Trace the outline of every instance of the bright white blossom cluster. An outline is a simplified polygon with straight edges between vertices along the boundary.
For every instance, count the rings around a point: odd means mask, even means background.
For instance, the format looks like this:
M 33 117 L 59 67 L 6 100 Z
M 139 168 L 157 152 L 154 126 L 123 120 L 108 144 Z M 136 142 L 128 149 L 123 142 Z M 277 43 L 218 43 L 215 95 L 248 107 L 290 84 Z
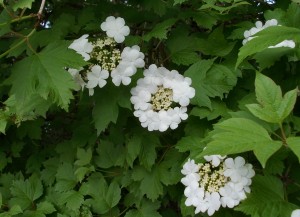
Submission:
M 263 25 L 261 21 L 257 21 L 255 24 L 255 27 L 253 27 L 249 30 L 247 30 L 244 32 L 244 36 L 245 38 L 242 43 L 244 45 L 249 41 L 258 36 L 252 36 L 254 35 L 262 30 L 267 28 L 271 26 L 276 26 L 278 25 L 278 21 L 275 19 L 270 19 L 272 20 L 267 20 L 265 24 Z M 273 48 L 284 47 L 295 48 L 295 42 L 292 40 L 285 40 L 273 46 L 269 46 L 268 48 Z
M 125 40 L 125 36 L 128 36 L 130 32 L 130 31 L 129 27 L 125 25 L 125 23 L 124 19 L 119 17 L 118 18 L 112 17 L 114 16 L 110 16 L 106 18 L 105 22 L 102 23 L 100 27 L 101 27 L 102 30 L 106 32 L 107 36 L 114 39 L 117 43 L 121 43 Z
M 181 121 L 187 119 L 187 107 L 190 103 L 190 99 L 194 97 L 196 91 L 191 86 L 191 79 L 180 74 L 175 70 L 170 71 L 163 67 L 158 67 L 152 63 L 144 72 L 144 77 L 137 81 L 137 86 L 131 90 L 132 97 L 130 98 L 135 110 L 134 115 L 139 118 L 139 120 L 144 128 L 148 128 L 149 131 L 158 130 L 162 132 L 167 130 L 169 128 L 176 129 Z
M 297 209 L 293 211 L 291 215 L 291 217 L 300 217 L 300 209 Z
M 69 47 L 83 56 L 84 60 L 90 62 L 88 69 L 84 70 L 82 67 L 80 70 L 74 69 L 69 69 L 69 71 L 77 85 L 76 90 L 83 90 L 85 87 L 89 89 L 89 95 L 94 95 L 94 88 L 99 87 L 101 88 L 105 86 L 107 82 L 106 80 L 110 75 L 115 86 L 120 86 L 120 84 L 127 85 L 131 84 L 131 77 L 136 73 L 138 68 L 143 68 L 145 64 L 144 59 L 144 54 L 140 51 L 140 47 L 137 45 L 130 47 L 126 47 L 121 51 L 117 44 L 117 43 L 121 43 L 125 40 L 125 36 L 129 35 L 130 30 L 128 26 L 125 26 L 125 22 L 123 18 L 116 18 L 110 15 L 101 25 L 101 29 L 107 33 L 107 37 L 103 38 L 99 38 L 92 42 L 88 41 L 89 34 L 84 35 L 78 39 L 74 40 L 72 44 Z
M 252 178 L 255 174 L 251 164 L 245 163 L 245 159 L 239 156 L 234 159 L 232 158 L 226 158 L 226 156 L 214 155 L 209 156 L 204 156 L 207 162 L 205 163 L 196 164 L 194 160 L 189 159 L 183 166 L 181 173 L 186 176 L 180 180 L 186 187 L 184 191 L 186 197 L 185 206 L 195 206 L 195 214 L 200 213 L 198 212 L 206 213 L 211 216 L 222 207 L 232 208 L 236 206 L 247 197 L 245 193 L 250 193 L 250 186 L 252 182 Z

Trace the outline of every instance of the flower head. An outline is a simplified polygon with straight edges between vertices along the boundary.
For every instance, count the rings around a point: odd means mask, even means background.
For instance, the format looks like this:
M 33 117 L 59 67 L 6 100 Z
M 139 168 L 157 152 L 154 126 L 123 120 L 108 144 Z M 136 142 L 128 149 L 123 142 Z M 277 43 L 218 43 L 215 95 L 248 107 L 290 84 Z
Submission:
M 245 164 L 245 161 L 241 156 L 234 159 L 223 157 L 219 155 L 212 155 L 210 156 L 204 156 L 207 162 L 205 163 L 196 164 L 194 160 L 189 159 L 183 166 L 181 173 L 186 176 L 181 179 L 182 184 L 186 186 L 184 193 L 186 197 L 185 206 L 195 206 L 195 214 L 200 213 L 198 212 L 206 213 L 210 216 L 214 214 L 221 207 L 219 206 L 232 208 L 236 206 L 247 197 L 245 194 L 250 192 L 251 179 L 254 175 L 254 171 L 251 164 Z
M 125 23 L 124 19 L 119 17 L 118 18 L 112 17 L 114 16 L 110 16 L 106 18 L 105 22 L 102 23 L 101 26 L 100 26 L 103 31 L 105 31 L 108 37 L 114 38 L 114 39 L 117 43 L 121 43 L 125 40 L 125 36 L 129 35 L 130 31 L 129 27 L 125 25 Z
M 81 54 L 84 58 L 85 61 L 87 61 L 91 58 L 90 57 L 89 53 L 93 50 L 93 46 L 92 43 L 88 42 L 88 39 L 87 39 L 89 35 L 87 34 L 85 34 L 78 39 L 74 40 L 69 47 L 69 48 L 74 50 L 79 54 Z
M 136 87 L 131 90 L 132 95 L 131 100 L 135 110 L 134 115 L 139 118 L 141 125 L 149 130 L 149 131 L 158 130 L 162 132 L 167 130 L 168 128 L 175 129 L 181 121 L 187 119 L 186 108 L 190 100 L 195 94 L 194 88 L 190 87 L 191 80 L 182 76 L 175 70 L 170 71 L 163 67 L 158 67 L 152 63 L 144 72 L 144 78 L 139 79 Z

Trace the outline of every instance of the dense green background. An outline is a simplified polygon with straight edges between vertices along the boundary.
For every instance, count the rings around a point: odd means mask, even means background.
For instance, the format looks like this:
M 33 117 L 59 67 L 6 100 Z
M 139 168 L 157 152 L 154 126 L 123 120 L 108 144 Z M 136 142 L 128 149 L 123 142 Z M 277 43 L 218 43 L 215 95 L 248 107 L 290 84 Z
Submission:
M 300 207 L 300 175 L 299 171 L 300 145 L 300 104 L 296 101 L 300 79 L 300 0 L 281 0 L 265 2 L 261 0 L 114 0 L 110 1 L 100 0 L 47 0 L 42 15 L 38 14 L 41 2 L 37 0 L 0 0 L 0 133 L 0 217 L 20 216 L 37 217 L 51 216 L 64 217 L 70 216 L 86 217 L 91 216 L 162 217 L 194 216 L 194 210 L 184 205 L 183 186 L 180 182 L 182 164 L 190 157 L 201 163 L 203 155 L 212 154 L 242 155 L 249 163 L 253 164 L 256 174 L 247 199 L 234 209 L 221 209 L 213 216 L 226 217 L 290 217 L 292 210 Z M 99 25 L 110 15 L 123 17 L 131 30 L 130 36 L 126 37 L 124 46 L 139 45 L 145 56 L 146 67 L 153 63 L 171 70 L 176 69 L 182 74 L 191 78 L 196 94 L 188 108 L 189 118 L 176 129 L 163 132 L 149 132 L 141 127 L 130 102 L 130 89 L 136 85 L 136 80 L 143 75 L 140 69 L 129 86 L 116 87 L 109 81 L 105 87 L 96 89 L 94 96 L 89 97 L 87 90 L 74 92 L 74 85 L 64 67 L 78 68 L 86 64 L 78 54 L 67 48 L 72 41 L 85 33 L 95 38 L 103 34 Z M 243 33 L 252 27 L 257 20 L 263 21 L 276 18 L 282 26 L 272 27 L 260 32 L 257 37 L 242 47 Z M 286 39 L 296 41 L 295 49 L 285 48 L 267 49 Z

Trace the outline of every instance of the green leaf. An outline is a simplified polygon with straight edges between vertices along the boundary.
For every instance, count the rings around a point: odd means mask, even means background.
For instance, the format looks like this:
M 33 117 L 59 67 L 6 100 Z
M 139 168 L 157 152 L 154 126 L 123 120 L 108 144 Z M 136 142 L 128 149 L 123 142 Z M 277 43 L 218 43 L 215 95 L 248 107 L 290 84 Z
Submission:
M 92 158 L 92 152 L 91 148 L 89 148 L 86 150 L 82 148 L 77 148 L 77 157 L 78 161 L 77 159 L 74 164 L 78 166 L 84 166 L 89 164 Z
M 1 112 L 0 114 L 0 132 L 4 134 L 5 134 L 5 130 L 7 125 L 7 120 L 2 117 L 1 116 Z
M 207 148 L 202 152 L 200 156 L 216 154 L 224 155 L 235 154 L 249 151 L 253 151 L 256 156 L 263 167 L 264 167 L 268 159 L 282 146 L 281 142 L 277 141 L 273 141 L 266 130 L 262 127 L 253 121 L 248 119 L 242 118 L 231 118 L 215 125 L 214 130 L 212 133 L 212 141 L 207 144 Z
M 218 56 L 222 57 L 228 55 L 232 50 L 234 48 L 235 42 L 228 42 L 225 38 L 224 36 L 222 27 L 218 27 L 220 28 L 217 28 L 209 35 L 207 39 L 203 39 L 199 38 L 195 41 L 195 46 L 202 52 L 207 55 Z
M 51 203 L 47 201 L 44 201 L 37 204 L 37 211 L 38 211 L 44 214 L 50 214 L 56 211 L 56 210 L 52 203 Z
M 159 202 L 150 202 L 146 200 L 144 200 L 140 203 L 142 204 L 136 209 L 134 209 L 127 211 L 125 217 L 161 217 L 161 216 L 157 211 L 157 210 L 160 206 Z
M 163 184 L 166 185 L 176 184 L 180 180 L 181 176 L 180 172 L 181 166 L 181 160 L 182 156 L 175 150 L 173 150 L 166 154 L 165 159 L 161 163 L 154 166 L 150 171 L 140 166 L 133 167 L 132 178 L 135 181 L 140 181 L 140 185 L 139 187 L 142 194 L 147 196 L 150 200 L 155 201 L 159 196 L 163 194 Z
M 24 210 L 25 209 L 31 206 L 34 202 L 36 200 L 43 194 L 43 187 L 41 182 L 38 177 L 38 176 L 34 175 L 24 181 L 23 180 L 19 180 L 13 181 L 12 186 L 10 189 L 13 196 L 14 196 L 9 202 L 11 206 L 18 205 Z
M 171 19 L 164 20 L 163 22 L 156 24 L 152 30 L 150 32 L 143 36 L 143 38 L 145 41 L 149 41 L 152 38 L 157 38 L 162 40 L 163 39 L 167 39 L 167 34 L 172 26 L 174 25 L 177 20 L 175 18 L 171 18 Z
M 140 152 L 142 145 L 142 136 L 138 134 L 134 134 L 129 140 L 127 144 L 127 152 L 126 159 L 127 163 L 131 168 L 133 165 L 134 160 L 138 157 L 138 156 Z
M 253 182 L 251 188 L 251 192 L 246 200 L 242 202 L 239 206 L 234 209 L 240 211 L 248 215 L 260 217 L 269 216 L 275 217 L 290 216 L 292 211 L 298 207 L 292 204 L 291 204 L 284 200 L 284 196 L 283 187 L 281 181 L 277 178 L 273 176 L 265 176 L 257 175 L 253 178 Z
M 56 179 L 57 181 L 55 186 L 55 190 L 59 192 L 63 192 L 68 191 L 72 189 L 76 186 L 77 182 L 77 181 L 76 177 L 74 173 L 74 169 L 71 163 L 64 163 L 60 165 L 59 166 L 57 170 Z
M 9 210 L 9 211 L 4 213 L 0 213 L 0 217 L 11 217 L 18 214 L 23 213 L 22 208 L 18 205 L 13 205 Z
M 98 166 L 102 168 L 108 168 L 122 164 L 124 161 L 125 160 L 124 147 L 120 145 L 115 145 L 111 142 L 110 141 L 100 140 L 99 144 L 96 150 L 99 156 L 96 156 L 95 158 L 95 162 L 97 165 Z
M 119 111 L 118 106 L 118 101 L 119 93 L 118 89 L 115 88 L 110 86 L 105 86 L 107 87 L 100 89 L 99 93 L 95 92 L 95 100 L 96 100 L 92 115 L 94 120 L 98 135 L 107 128 L 108 124 L 111 122 L 116 123 L 118 116 Z
M 160 144 L 159 138 L 152 134 L 150 134 L 146 133 L 148 134 L 143 134 L 142 144 L 141 151 L 139 155 L 139 160 L 141 165 L 143 165 L 146 169 L 150 170 L 151 168 L 155 163 L 156 157 L 157 157 L 156 146 L 157 148 Z
M 182 50 L 175 53 L 171 56 L 172 61 L 176 64 L 179 65 L 189 65 L 194 63 L 200 60 L 200 56 L 196 52 L 186 49 L 188 50 Z
M 28 8 L 31 9 L 32 3 L 36 0 L 19 0 L 14 4 L 12 5 L 12 9 L 15 11 L 18 9 Z
M 249 41 L 243 46 L 241 48 L 239 52 L 236 67 L 239 66 L 244 59 L 249 56 L 264 50 L 268 48 L 269 46 L 273 46 L 285 40 L 293 40 L 296 42 L 300 42 L 300 30 L 296 28 L 281 26 L 273 26 L 265 29 L 254 35 L 258 37 L 256 37 Z
M 105 196 L 105 200 L 107 204 L 110 209 L 117 205 L 121 198 L 121 190 L 119 186 L 116 182 L 112 182 L 109 186 Z
M 297 94 L 298 89 L 295 89 L 286 93 L 282 99 L 282 92 L 280 87 L 276 85 L 274 81 L 260 73 L 256 73 L 255 85 L 256 97 L 259 104 L 250 104 L 245 106 L 250 110 L 250 112 L 257 117 L 267 122 L 281 124 L 284 119 L 288 116 L 293 109 L 296 102 Z
M 68 48 L 68 42 L 58 41 L 50 44 L 38 54 L 30 56 L 14 64 L 12 70 L 12 74 L 9 80 L 12 84 L 11 94 L 14 94 L 16 99 L 16 103 L 21 105 L 25 102 L 31 101 L 29 97 L 36 93 L 45 99 L 50 98 L 55 103 L 56 103 L 67 111 L 69 102 L 73 98 L 72 91 L 75 87 L 75 84 L 70 74 L 64 69 L 65 67 L 78 68 L 86 64 L 83 60 L 81 56 Z
M 190 115 L 197 116 L 201 118 L 199 119 L 207 118 L 207 120 L 213 120 L 221 116 L 222 117 L 230 116 L 228 114 L 228 110 L 225 103 L 213 100 L 212 102 L 211 100 L 212 105 L 211 103 L 212 109 L 210 110 L 209 108 L 203 107 L 194 107 L 190 113 Z
M 226 93 L 227 93 L 233 88 L 237 81 L 237 77 L 227 66 L 221 65 L 213 64 L 214 60 L 201 60 L 191 66 L 184 74 L 186 76 L 191 78 L 193 82 L 192 85 L 196 90 L 196 94 L 192 101 L 193 104 L 197 104 L 199 106 L 205 106 L 212 109 L 211 105 L 211 101 L 209 97 L 219 97 L 222 99 Z
M 300 137 L 288 137 L 286 143 L 287 141 L 288 146 L 294 153 L 298 158 L 298 159 L 300 163 Z
M 174 4 L 172 5 L 181 4 L 187 1 L 188 0 L 174 0 Z
M 68 191 L 61 193 L 59 199 L 58 197 L 58 202 L 60 205 L 64 205 L 65 204 L 67 208 L 68 208 L 74 211 L 78 210 L 81 206 L 84 200 L 84 199 L 83 195 L 80 192 L 72 190 L 70 191 Z

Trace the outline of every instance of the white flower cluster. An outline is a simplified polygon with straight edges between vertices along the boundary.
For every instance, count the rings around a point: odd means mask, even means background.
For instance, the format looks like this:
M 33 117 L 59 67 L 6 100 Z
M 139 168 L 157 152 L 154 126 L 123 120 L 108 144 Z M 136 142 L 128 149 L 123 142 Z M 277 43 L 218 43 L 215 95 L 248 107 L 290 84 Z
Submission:
M 158 67 L 152 63 L 144 72 L 144 78 L 139 79 L 137 82 L 137 86 L 131 90 L 132 97 L 130 98 L 135 110 L 134 115 L 139 118 L 139 120 L 144 128 L 148 128 L 149 131 L 158 130 L 162 132 L 167 130 L 169 128 L 176 129 L 181 120 L 186 120 L 188 116 L 186 112 L 191 98 L 193 98 L 195 94 L 195 90 L 191 86 L 191 79 L 180 74 L 175 70 L 170 71 L 163 67 Z
M 219 155 L 213 155 L 209 156 L 205 156 L 207 163 L 196 164 L 194 160 L 189 159 L 183 166 L 181 173 L 186 176 L 180 180 L 186 187 L 183 194 L 187 197 L 185 204 L 187 206 L 195 206 L 195 214 L 200 212 L 205 213 L 206 211 L 209 216 L 211 216 L 222 206 L 232 208 L 238 205 L 243 200 L 246 198 L 246 193 L 250 193 L 250 186 L 252 182 L 251 178 L 255 175 L 254 171 L 251 164 L 246 164 L 244 158 L 240 157 L 234 158 L 236 159 L 223 157 Z
M 117 43 L 121 43 L 125 40 L 125 36 L 129 35 L 130 30 L 128 26 L 125 26 L 125 22 L 123 18 L 116 18 L 110 15 L 101 25 L 101 29 L 106 32 L 106 33 L 109 38 L 99 39 L 92 43 L 88 41 L 88 33 L 73 41 L 69 48 L 74 50 L 78 53 L 82 55 L 85 61 L 90 61 L 91 63 L 86 71 L 81 68 L 80 70 L 74 69 L 69 69 L 69 71 L 77 85 L 76 90 L 81 90 L 85 87 L 89 89 L 89 95 L 94 95 L 94 88 L 98 86 L 101 88 L 105 86 L 107 82 L 106 79 L 111 75 L 113 84 L 118 87 L 121 83 L 128 86 L 131 82 L 131 77 L 137 72 L 137 68 L 143 68 L 145 64 L 144 59 L 144 54 L 140 51 L 140 47 L 136 45 L 129 47 L 125 47 L 121 53 L 120 49 L 117 47 Z
M 258 36 L 252 36 L 254 35 L 262 30 L 267 28 L 271 26 L 276 26 L 278 25 L 278 21 L 275 19 L 270 19 L 272 20 L 267 20 L 265 24 L 263 25 L 261 21 L 257 21 L 255 24 L 255 27 L 253 27 L 249 30 L 247 30 L 244 32 L 244 36 L 245 38 L 242 43 L 244 45 L 249 41 Z M 284 47 L 295 48 L 295 42 L 292 40 L 285 40 L 273 46 L 269 46 L 268 48 L 273 48 Z
M 297 209 L 293 211 L 291 215 L 291 217 L 300 217 L 300 209 Z

